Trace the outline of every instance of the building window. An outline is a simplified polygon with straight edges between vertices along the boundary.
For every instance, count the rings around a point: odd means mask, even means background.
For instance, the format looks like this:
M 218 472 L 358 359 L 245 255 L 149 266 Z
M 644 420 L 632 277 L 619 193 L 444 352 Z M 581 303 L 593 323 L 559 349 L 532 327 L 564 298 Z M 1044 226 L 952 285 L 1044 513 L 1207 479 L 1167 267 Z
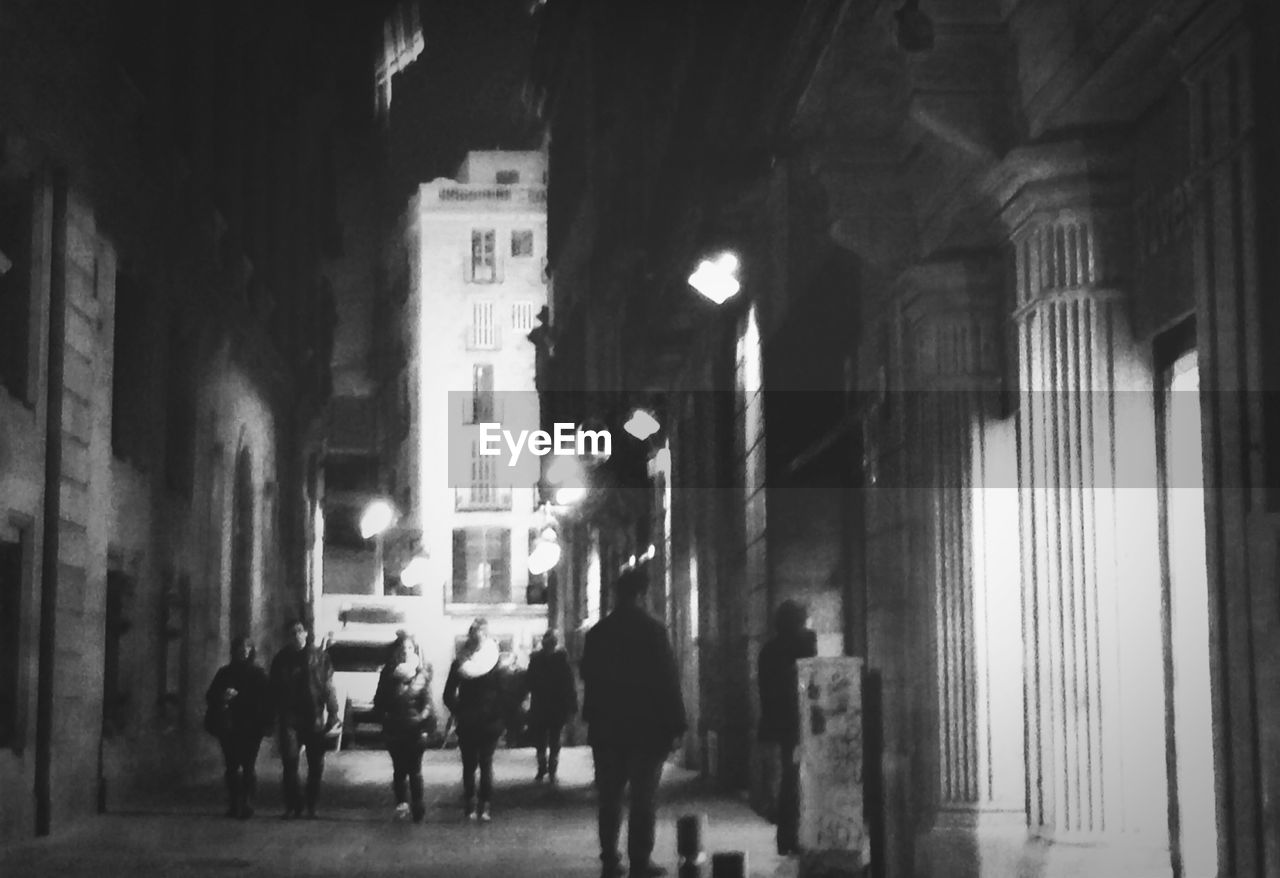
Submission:
M 533 234 L 532 230 L 513 230 L 511 237 L 511 253 L 512 257 L 521 258 L 532 257 L 533 253 Z
M 472 230 L 471 271 L 471 281 L 477 283 L 494 283 L 498 281 L 496 250 L 496 233 L 493 229 L 482 230 Z
M 0 747 L 22 750 L 24 739 L 23 703 L 26 697 L 22 687 L 21 624 L 24 593 L 26 589 L 25 576 L 30 550 L 29 528 L 12 528 L 0 538 Z
M 554 572 L 554 568 L 541 574 L 530 574 L 526 586 L 526 603 L 530 605 L 546 605 L 548 598 L 548 591 Z M 528 530 L 528 550 L 531 555 L 539 542 L 541 528 L 535 527 Z
M 379 119 L 384 119 L 391 104 L 393 76 L 409 66 L 421 53 L 426 46 L 420 20 L 418 3 L 413 0 L 404 0 L 394 7 L 383 23 L 382 50 L 375 73 L 375 110 Z
M 519 301 L 512 304 L 511 309 L 511 323 L 513 331 L 527 333 L 532 330 L 534 321 L 534 309 L 532 301 Z
M 30 186 L 24 183 L 16 184 L 0 183 L 0 383 L 16 398 L 25 403 L 31 402 L 30 373 L 31 295 L 28 270 L 32 219 Z
M 469 416 L 465 419 L 467 423 L 490 423 L 495 421 L 494 378 L 492 364 L 476 364 L 473 368 L 473 388 Z
M 491 301 L 477 301 L 472 303 L 473 315 L 469 343 L 469 348 L 479 350 L 494 350 L 500 348 L 500 341 L 498 327 L 495 317 L 495 304 Z
M 466 487 L 458 488 L 455 493 L 455 509 L 462 511 L 487 510 L 507 510 L 511 508 L 512 495 L 510 487 L 498 485 L 496 458 L 480 454 L 480 443 L 474 440 L 471 444 L 470 480 Z
M 144 424 L 151 374 L 147 367 L 146 354 L 150 347 L 146 324 L 147 290 L 134 276 L 122 271 L 117 271 L 115 291 L 114 362 L 112 378 L 112 448 L 115 456 L 143 469 Z
M 487 527 L 456 528 L 453 532 L 453 601 L 459 603 L 510 603 L 511 567 L 511 547 L 510 532 L 507 528 Z
M 509 169 L 497 170 L 496 179 L 497 184 L 507 185 L 518 184 L 520 180 L 520 176 L 518 171 Z
M 185 331 L 175 314 L 170 326 L 168 365 L 166 372 L 167 403 L 166 407 L 165 476 L 166 486 L 183 497 L 190 498 L 193 483 L 195 451 L 196 403 L 196 340 L 193 333 Z

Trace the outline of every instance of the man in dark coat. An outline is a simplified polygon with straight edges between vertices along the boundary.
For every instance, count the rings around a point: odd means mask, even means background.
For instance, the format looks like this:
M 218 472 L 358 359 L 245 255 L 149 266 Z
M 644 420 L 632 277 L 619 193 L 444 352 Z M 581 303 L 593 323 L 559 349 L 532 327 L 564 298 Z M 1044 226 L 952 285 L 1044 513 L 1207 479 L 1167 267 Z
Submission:
M 253 815 L 253 801 L 256 788 L 256 762 L 263 737 L 270 733 L 271 709 L 269 687 L 266 673 L 255 661 L 254 647 L 247 637 L 235 637 L 231 647 L 231 661 L 217 671 L 206 693 L 206 729 L 218 738 L 224 758 L 224 776 L 228 799 L 227 816 L 247 819 Z
M 548 777 L 553 784 L 556 780 L 563 726 L 577 710 L 577 694 L 574 676 L 567 654 L 558 647 L 558 637 L 555 630 L 547 630 L 542 639 L 542 648 L 530 657 L 526 680 L 530 696 L 529 726 L 533 737 L 537 760 L 536 782 Z
M 327 736 L 340 723 L 340 711 L 333 683 L 333 670 L 328 654 L 310 642 L 306 626 L 301 622 L 291 622 L 285 627 L 289 641 L 277 654 L 271 663 L 270 678 L 277 722 L 278 743 L 283 766 L 283 785 L 286 807 L 283 816 L 287 819 L 301 816 L 304 802 L 300 788 L 299 769 L 300 752 L 305 749 L 308 768 L 305 796 L 306 814 L 314 819 L 323 771 Z
M 803 604 L 793 600 L 785 600 L 775 610 L 775 635 L 762 648 L 758 657 L 758 685 L 761 707 L 759 741 L 778 745 L 780 770 L 777 810 L 777 849 L 780 854 L 798 853 L 798 769 L 795 752 L 799 737 L 796 659 L 816 657 L 816 633 L 807 628 L 808 613 Z
M 625 873 L 618 848 L 623 792 L 630 785 L 628 839 L 630 874 L 636 877 L 666 875 L 666 870 L 650 861 L 654 840 L 656 794 L 666 756 L 678 746 L 687 726 L 676 662 L 664 627 L 640 606 L 648 584 L 644 568 L 630 568 L 615 583 L 615 609 L 587 633 L 581 667 L 584 685 L 583 717 L 588 722 L 598 796 L 598 824 L 603 876 L 619 876 Z

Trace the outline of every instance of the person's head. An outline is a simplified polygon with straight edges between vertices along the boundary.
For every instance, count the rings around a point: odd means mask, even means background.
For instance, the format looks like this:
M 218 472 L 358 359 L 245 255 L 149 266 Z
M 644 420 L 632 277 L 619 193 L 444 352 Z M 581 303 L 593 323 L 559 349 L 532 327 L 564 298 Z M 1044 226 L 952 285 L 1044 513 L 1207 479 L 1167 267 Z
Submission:
M 392 649 L 392 661 L 398 665 L 408 662 L 421 665 L 421 655 L 414 637 L 406 631 L 399 631 Z
M 233 662 L 253 662 L 255 655 L 255 651 L 252 642 L 246 636 L 236 636 L 231 643 L 231 658 Z
M 480 645 L 484 640 L 488 638 L 488 629 L 489 627 L 487 619 L 483 617 L 476 617 L 472 623 L 468 632 L 467 644 L 468 648 L 474 648 Z
M 784 635 L 796 635 L 806 628 L 808 621 L 808 608 L 798 600 L 788 599 L 781 602 L 775 610 L 774 618 L 775 628 L 778 633 Z
M 309 633 L 305 623 L 299 620 L 290 620 L 285 626 L 285 630 L 288 646 L 297 650 L 303 650 L 307 645 Z
M 542 637 L 541 642 L 544 650 L 550 652 L 554 651 L 559 645 L 558 635 L 555 629 L 548 629 Z
M 640 603 L 648 589 L 648 578 L 646 569 L 642 566 L 627 568 L 619 575 L 614 584 L 614 592 L 617 606 L 635 606 Z

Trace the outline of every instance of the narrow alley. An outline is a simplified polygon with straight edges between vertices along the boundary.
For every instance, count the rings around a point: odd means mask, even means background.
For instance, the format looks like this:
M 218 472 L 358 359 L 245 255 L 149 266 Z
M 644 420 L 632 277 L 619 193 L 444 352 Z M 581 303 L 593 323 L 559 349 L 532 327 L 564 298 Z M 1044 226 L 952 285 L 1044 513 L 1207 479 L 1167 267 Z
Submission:
M 495 797 L 492 823 L 469 822 L 463 814 L 456 750 L 430 750 L 423 761 L 429 807 L 423 825 L 395 818 L 387 754 L 379 750 L 351 750 L 329 756 L 317 819 L 282 821 L 278 760 L 265 751 L 259 765 L 261 787 L 256 816 L 244 822 L 222 816 L 221 777 L 165 794 L 142 798 L 54 839 L 31 840 L 0 849 L 0 875 L 27 878 L 98 878 L 102 876 L 305 876 L 458 878 L 512 876 L 523 878 L 583 878 L 599 874 L 589 749 L 566 748 L 558 784 L 535 783 L 532 750 L 501 750 L 495 762 Z M 711 794 L 694 773 L 668 766 L 659 800 L 658 833 L 654 860 L 676 876 L 676 819 L 685 814 L 706 814 L 705 844 L 708 852 L 745 852 L 751 878 L 794 875 L 794 864 L 774 853 L 771 827 L 737 798 Z

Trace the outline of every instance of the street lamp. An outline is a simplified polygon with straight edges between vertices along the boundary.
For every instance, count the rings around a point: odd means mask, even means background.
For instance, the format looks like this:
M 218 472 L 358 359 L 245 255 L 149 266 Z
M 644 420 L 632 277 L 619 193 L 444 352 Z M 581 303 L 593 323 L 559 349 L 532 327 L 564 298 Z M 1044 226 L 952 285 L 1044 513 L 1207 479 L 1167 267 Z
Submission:
M 627 433 L 641 441 L 647 440 L 659 430 L 661 425 L 651 412 L 642 408 L 636 408 L 622 427 Z
M 738 275 L 740 262 L 736 254 L 731 251 L 725 251 L 715 256 L 701 260 L 697 267 L 688 279 L 688 283 L 699 293 L 717 305 L 722 304 L 740 291 L 741 287 Z
M 562 551 L 555 529 L 548 525 L 541 532 L 535 546 L 528 556 L 528 568 L 531 575 L 539 576 L 548 572 L 557 565 L 561 557 Z
M 383 536 L 386 530 L 394 524 L 398 516 L 396 509 L 390 502 L 384 499 L 375 499 L 366 506 L 360 521 L 360 531 L 363 539 L 375 538 L 375 561 L 377 589 L 375 593 L 385 592 L 384 557 Z
M 568 456 L 557 457 L 546 472 L 546 482 L 554 488 L 554 499 L 557 505 L 571 505 L 585 498 L 587 491 L 583 470 L 576 458 Z

